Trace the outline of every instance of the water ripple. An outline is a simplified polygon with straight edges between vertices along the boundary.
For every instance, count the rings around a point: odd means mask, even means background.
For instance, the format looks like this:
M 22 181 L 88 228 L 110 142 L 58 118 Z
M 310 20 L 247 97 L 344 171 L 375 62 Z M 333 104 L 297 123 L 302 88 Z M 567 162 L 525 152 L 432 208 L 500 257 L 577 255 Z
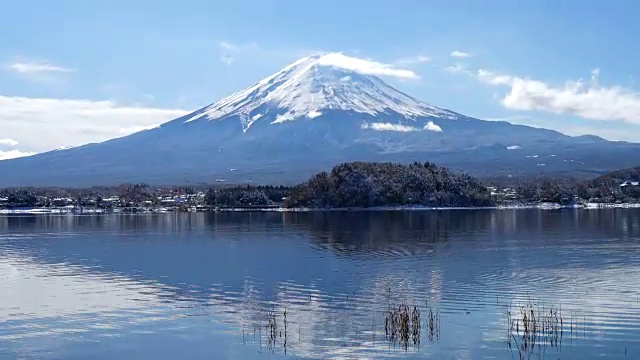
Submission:
M 525 350 L 527 356 L 549 359 L 632 358 L 640 356 L 640 230 L 640 211 L 610 211 L 594 212 L 482 211 L 332 214 L 217 214 L 81 217 L 45 216 L 0 218 L 0 358 L 174 358 L 187 353 L 190 358 L 265 358 L 287 356 L 334 359 L 389 358 L 518 359 L 523 345 L 510 343 L 513 338 L 522 340 L 523 319 L 516 317 L 525 306 L 535 309 L 543 330 L 555 323 L 546 313 L 555 309 L 560 313 L 558 347 L 547 334 L 538 338 L 552 340 Z M 416 337 L 389 337 L 388 319 L 403 319 L 397 312 L 403 303 L 420 313 Z M 516 318 L 518 334 L 509 338 L 509 323 Z M 417 322 L 407 319 L 407 330 Z

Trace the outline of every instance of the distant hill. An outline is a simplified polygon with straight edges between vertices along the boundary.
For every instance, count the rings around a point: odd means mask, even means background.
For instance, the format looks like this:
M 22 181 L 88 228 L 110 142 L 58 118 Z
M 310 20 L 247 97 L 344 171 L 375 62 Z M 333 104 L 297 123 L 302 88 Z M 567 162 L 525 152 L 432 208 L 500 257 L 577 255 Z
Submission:
M 593 180 L 595 182 L 605 182 L 609 183 L 613 182 L 619 184 L 626 181 L 639 182 L 640 180 L 640 166 L 634 166 L 636 167 L 627 168 L 610 172 L 601 176 L 600 176 Z

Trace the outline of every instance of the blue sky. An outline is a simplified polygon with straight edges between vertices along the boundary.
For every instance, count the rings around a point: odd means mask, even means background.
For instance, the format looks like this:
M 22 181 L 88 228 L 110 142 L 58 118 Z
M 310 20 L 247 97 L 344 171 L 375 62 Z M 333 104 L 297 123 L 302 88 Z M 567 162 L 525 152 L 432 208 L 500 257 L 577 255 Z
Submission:
M 376 1 L 366 0 L 309 2 L 293 1 L 184 1 L 176 2 L 62 0 L 54 2 L 25 0 L 4 4 L 0 20 L 0 158 L 105 140 L 163 122 L 208 104 L 248 86 L 301 57 L 320 51 L 335 51 L 415 72 L 417 79 L 385 77 L 386 81 L 408 94 L 432 104 L 483 119 L 498 119 L 551 128 L 573 135 L 590 133 L 613 139 L 640 141 L 640 96 L 635 79 L 640 72 L 640 50 L 633 41 L 640 28 L 636 15 L 640 5 L 631 1 L 540 1 Z

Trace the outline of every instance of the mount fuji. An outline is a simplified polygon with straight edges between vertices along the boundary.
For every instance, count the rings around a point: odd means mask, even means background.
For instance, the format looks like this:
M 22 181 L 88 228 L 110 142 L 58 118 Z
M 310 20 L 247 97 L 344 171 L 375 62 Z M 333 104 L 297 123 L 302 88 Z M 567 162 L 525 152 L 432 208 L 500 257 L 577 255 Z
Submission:
M 568 172 L 585 175 L 635 165 L 640 154 L 640 145 L 623 142 L 611 142 L 595 136 L 571 137 L 555 131 L 501 122 L 480 120 L 422 102 L 393 88 L 370 71 L 363 70 L 359 60 L 337 53 L 328 53 L 303 58 L 248 88 L 210 105 L 152 129 L 100 143 L 53 151 L 24 158 L 0 161 L 0 186 L 76 186 L 111 185 L 129 182 L 145 182 L 155 184 L 209 183 L 215 181 L 289 184 L 304 180 L 314 173 L 346 161 L 430 161 L 476 175 L 509 175 Z M 374 73 L 383 75 L 388 69 L 382 68 Z

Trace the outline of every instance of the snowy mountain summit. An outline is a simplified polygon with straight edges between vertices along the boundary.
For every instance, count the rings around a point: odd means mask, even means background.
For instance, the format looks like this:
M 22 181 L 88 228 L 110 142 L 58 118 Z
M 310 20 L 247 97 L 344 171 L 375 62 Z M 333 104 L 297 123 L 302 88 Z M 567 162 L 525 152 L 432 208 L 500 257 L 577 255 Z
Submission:
M 382 114 L 393 114 L 414 120 L 419 117 L 428 117 L 454 119 L 460 115 L 425 103 L 403 93 L 387 84 L 375 75 L 367 73 L 366 65 L 370 66 L 371 62 L 346 56 L 340 53 L 325 53 L 303 58 L 246 89 L 238 92 L 203 109 L 185 120 L 185 122 L 200 120 L 216 120 L 234 116 L 239 116 L 244 131 L 248 130 L 256 121 L 268 121 L 271 125 L 294 120 L 316 118 L 331 110 L 340 110 L 375 116 Z

